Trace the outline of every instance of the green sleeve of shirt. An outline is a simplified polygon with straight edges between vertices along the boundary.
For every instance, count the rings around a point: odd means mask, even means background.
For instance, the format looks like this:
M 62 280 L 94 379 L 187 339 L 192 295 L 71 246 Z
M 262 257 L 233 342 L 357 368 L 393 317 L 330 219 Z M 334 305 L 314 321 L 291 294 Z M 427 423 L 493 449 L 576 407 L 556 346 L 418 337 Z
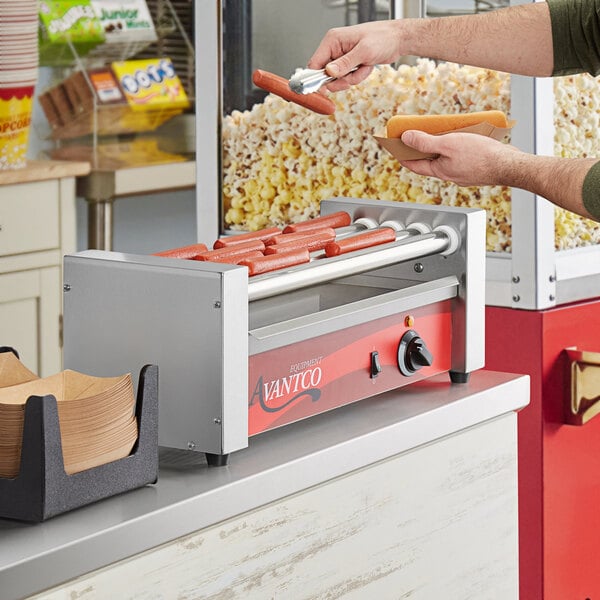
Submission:
M 550 13 L 552 29 L 554 67 L 553 76 L 560 76 L 578 73 L 587 72 L 595 76 L 600 74 L 600 0 L 547 0 Z
M 597 162 L 591 167 L 586 176 L 583 183 L 583 189 L 582 194 L 583 204 L 586 209 L 596 220 L 600 221 L 600 162 Z

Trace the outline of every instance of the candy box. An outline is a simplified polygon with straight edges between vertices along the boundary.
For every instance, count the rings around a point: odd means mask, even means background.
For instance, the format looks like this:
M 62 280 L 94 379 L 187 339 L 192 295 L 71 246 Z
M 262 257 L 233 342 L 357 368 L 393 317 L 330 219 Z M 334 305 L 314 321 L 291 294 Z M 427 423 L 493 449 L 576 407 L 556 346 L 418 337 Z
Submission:
M 73 64 L 77 55 L 81 57 L 86 55 L 90 50 L 105 41 L 105 35 L 101 24 L 89 0 L 41 0 L 39 7 L 39 48 L 40 64 L 47 66 L 57 66 Z

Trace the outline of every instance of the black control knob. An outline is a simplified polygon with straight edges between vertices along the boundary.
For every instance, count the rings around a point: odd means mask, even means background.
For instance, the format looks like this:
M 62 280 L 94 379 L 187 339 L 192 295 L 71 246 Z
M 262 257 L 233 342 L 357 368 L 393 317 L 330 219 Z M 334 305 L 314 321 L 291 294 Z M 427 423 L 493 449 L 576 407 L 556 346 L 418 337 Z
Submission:
M 413 374 L 424 366 L 430 366 L 433 362 L 433 356 L 422 339 L 415 330 L 408 330 L 401 338 L 398 348 L 398 365 L 402 375 L 409 376 Z

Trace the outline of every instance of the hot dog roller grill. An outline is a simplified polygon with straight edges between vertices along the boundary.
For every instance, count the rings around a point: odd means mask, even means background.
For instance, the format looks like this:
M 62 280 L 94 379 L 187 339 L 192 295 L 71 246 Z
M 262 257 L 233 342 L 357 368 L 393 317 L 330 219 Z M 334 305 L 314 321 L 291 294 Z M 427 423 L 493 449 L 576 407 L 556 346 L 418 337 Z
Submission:
M 354 222 L 371 227 L 391 224 L 398 232 L 394 242 L 330 258 L 315 258 L 309 263 L 249 278 L 244 266 L 92 250 L 64 257 L 64 367 L 102 377 L 140 370 L 145 363 L 159 365 L 159 445 L 205 452 L 210 464 L 225 464 L 229 453 L 246 447 L 250 436 L 447 371 L 453 383 L 467 382 L 468 374 L 484 365 L 485 210 L 339 198 L 321 202 L 321 215 L 346 210 Z

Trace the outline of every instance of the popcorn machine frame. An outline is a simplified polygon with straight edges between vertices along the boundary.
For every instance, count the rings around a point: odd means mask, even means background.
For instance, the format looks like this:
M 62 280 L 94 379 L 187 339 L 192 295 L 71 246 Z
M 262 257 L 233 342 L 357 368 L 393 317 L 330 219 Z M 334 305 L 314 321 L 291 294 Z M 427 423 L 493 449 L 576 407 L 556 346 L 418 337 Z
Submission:
M 513 189 L 511 194 L 512 226 L 512 249 L 511 253 L 487 252 L 486 301 L 487 305 L 533 310 L 544 309 L 594 297 L 600 295 L 600 245 L 557 251 L 554 245 L 554 206 L 543 198 L 519 189 Z M 220 143 L 223 100 L 223 11 L 227 8 L 222 0 L 196 3 L 195 18 L 196 72 L 196 95 L 197 182 L 197 227 L 199 239 L 213 239 L 223 232 L 221 181 L 222 148 Z M 553 115 L 554 97 L 551 79 L 535 79 L 518 76 L 511 76 L 511 117 L 519 123 L 512 132 L 512 143 L 522 150 L 539 154 L 553 155 Z M 415 12 L 406 3 L 397 0 L 390 3 L 391 13 L 398 18 Z M 418 12 L 424 8 L 420 2 Z

